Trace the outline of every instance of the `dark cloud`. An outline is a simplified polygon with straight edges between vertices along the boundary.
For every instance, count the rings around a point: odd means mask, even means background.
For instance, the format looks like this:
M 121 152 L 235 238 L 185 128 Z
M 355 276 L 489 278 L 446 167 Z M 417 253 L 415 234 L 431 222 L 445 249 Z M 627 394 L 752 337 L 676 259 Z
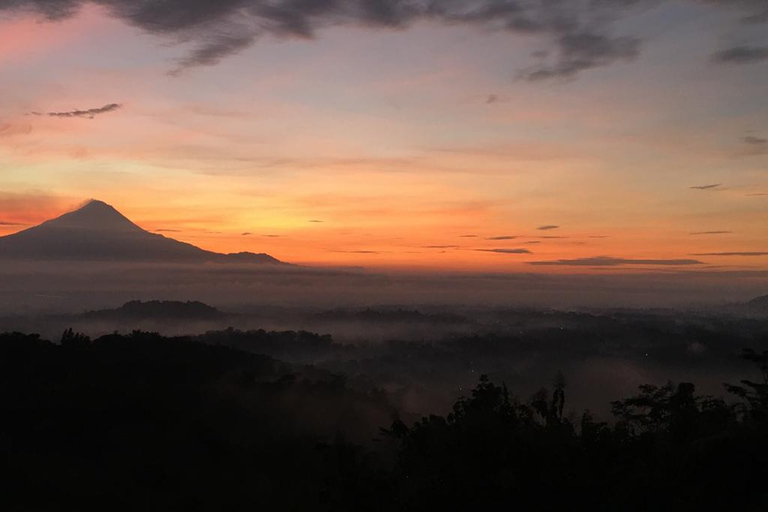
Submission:
M 550 261 L 541 261 L 527 262 L 532 265 L 543 266 L 600 266 L 611 267 L 629 265 L 680 266 L 687 265 L 698 265 L 704 263 L 700 261 L 691 259 L 630 259 L 601 256 L 596 257 L 572 259 L 562 259 Z
M 757 197 L 768 196 L 768 193 L 749 193 L 751 194 L 746 194 L 747 197 Z
M 485 97 L 485 99 L 484 103 L 488 105 L 500 103 L 506 103 L 508 100 L 496 94 L 490 94 Z
M 691 254 L 694 256 L 767 256 L 768 252 L 714 252 L 710 253 L 701 253 Z
M 113 104 L 108 104 L 102 107 L 83 110 L 76 109 L 76 110 L 60 112 L 47 112 L 43 113 L 37 112 L 33 112 L 30 114 L 37 116 L 44 116 L 64 118 L 71 118 L 75 117 L 80 118 L 93 119 L 95 116 L 119 110 L 122 106 L 121 104 L 111 103 Z
M 688 234 L 693 235 L 715 235 L 726 234 L 730 234 L 733 232 L 731 231 L 701 231 L 699 232 L 692 232 Z
M 561 226 L 555 225 L 545 225 L 537 228 L 537 230 L 550 230 L 557 229 Z
M 496 236 L 494 237 L 490 237 L 484 239 L 486 240 L 492 241 L 513 240 L 519 238 L 518 236 Z
M 181 230 L 173 229 L 158 229 L 154 231 L 160 233 L 165 232 L 169 232 L 176 233 L 181 232 Z
M 321 220 L 316 220 L 312 219 L 314 220 L 310 220 L 307 222 L 312 223 L 321 223 L 325 222 Z
M 539 241 L 529 241 L 525 244 L 532 245 L 540 244 L 543 242 Z
M 458 237 L 463 238 L 478 238 L 478 235 L 468 234 L 470 235 L 461 235 Z
M 747 136 L 743 138 L 743 140 L 746 144 L 752 145 L 756 145 L 761 146 L 768 145 L 768 140 L 767 138 L 751 136 Z
M 444 24 L 474 26 L 488 30 L 535 36 L 548 48 L 536 52 L 539 64 L 520 73 L 524 79 L 533 80 L 572 78 L 586 70 L 635 59 L 640 53 L 642 41 L 634 36 L 615 33 L 619 26 L 632 25 L 623 21 L 663 1 L 660 0 L 236 0 L 0 0 L 0 11 L 35 12 L 51 22 L 73 16 L 85 4 L 100 4 L 110 15 L 144 31 L 187 45 L 191 49 L 172 72 L 177 74 L 191 67 L 212 65 L 252 45 L 264 36 L 313 39 L 322 28 L 341 25 L 401 30 L 418 21 L 440 22 Z M 742 21 L 761 22 L 768 20 L 768 11 L 763 0 L 685 0 L 692 3 L 726 9 L 736 13 Z M 714 59 L 723 62 L 753 62 L 763 58 L 763 47 L 744 47 L 721 51 Z M 499 98 L 489 94 L 487 103 L 493 103 Z
M 280 238 L 281 236 L 282 235 L 277 235 L 272 234 L 268 235 L 262 235 L 262 237 L 271 238 Z M 249 232 L 248 234 L 250 234 Z
M 718 52 L 712 56 L 715 62 L 729 64 L 750 64 L 768 60 L 768 47 L 746 46 L 737 46 Z
M 537 238 L 544 239 L 566 239 L 570 237 L 562 236 L 541 236 Z
M 253 234 L 250 232 L 245 232 L 240 234 L 242 235 L 240 236 L 250 236 Z
M 719 187 L 723 184 L 706 184 L 708 185 L 693 186 L 689 187 L 692 189 L 697 190 L 707 190 L 714 189 Z
M 430 246 L 423 246 L 423 248 L 430 249 L 457 249 L 461 247 L 457 245 L 432 245 Z
M 15 222 L 5 221 L 0 221 L 0 226 L 21 226 L 26 224 L 17 223 Z
M 556 78 L 572 78 L 581 72 L 589 69 L 608 65 L 617 61 L 632 61 L 639 55 L 641 43 L 639 39 L 631 37 L 612 37 L 607 35 L 587 32 L 563 34 L 558 40 L 560 55 L 559 61 L 553 65 L 540 66 L 522 73 L 522 77 L 530 81 L 546 80 Z
M 494 249 L 476 249 L 476 251 L 483 252 L 489 252 L 503 254 L 532 254 L 528 249 L 520 248 L 511 249 L 499 248 Z

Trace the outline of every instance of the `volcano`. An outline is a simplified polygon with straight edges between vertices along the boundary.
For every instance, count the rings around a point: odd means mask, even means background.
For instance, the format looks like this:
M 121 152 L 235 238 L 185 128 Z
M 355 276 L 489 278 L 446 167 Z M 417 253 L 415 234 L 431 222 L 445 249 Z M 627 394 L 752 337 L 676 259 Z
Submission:
M 235 254 L 223 254 L 205 250 L 190 244 L 147 231 L 135 224 L 110 205 L 98 200 L 92 200 L 79 209 L 20 232 L 0 238 L 0 260 L 51 261 L 101 261 L 134 262 L 201 263 L 212 262 L 235 263 L 283 264 L 268 254 L 244 252 Z

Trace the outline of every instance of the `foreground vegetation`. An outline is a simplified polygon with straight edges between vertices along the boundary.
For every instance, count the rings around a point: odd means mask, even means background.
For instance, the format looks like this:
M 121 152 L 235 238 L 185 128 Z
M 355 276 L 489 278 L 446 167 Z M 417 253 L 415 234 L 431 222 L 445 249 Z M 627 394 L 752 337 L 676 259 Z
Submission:
M 692 383 L 641 386 L 637 395 L 612 403 L 615 422 L 598 422 L 587 412 L 577 418 L 565 415 L 567 390 L 563 376 L 525 402 L 514 397 L 506 387 L 482 378 L 470 395 L 457 401 L 447 416 L 429 416 L 416 422 L 400 419 L 383 391 L 351 385 L 343 377 L 308 366 L 287 365 L 267 356 L 143 332 L 106 336 L 93 340 L 68 330 L 57 344 L 19 333 L 0 335 L 0 447 L 4 473 L 0 507 L 8 511 L 109 510 L 430 510 L 495 509 L 548 510 L 577 507 L 605 511 L 768 510 L 768 352 L 745 351 L 743 357 L 755 363 L 761 379 L 726 386 L 732 400 L 697 395 Z

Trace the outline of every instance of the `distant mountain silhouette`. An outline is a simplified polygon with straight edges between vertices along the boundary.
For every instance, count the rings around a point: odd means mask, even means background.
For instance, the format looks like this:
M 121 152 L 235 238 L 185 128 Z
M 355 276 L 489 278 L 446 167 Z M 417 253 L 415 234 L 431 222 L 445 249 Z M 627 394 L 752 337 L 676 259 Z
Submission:
M 768 312 L 768 295 L 764 295 L 755 298 L 747 302 L 746 305 L 748 308 L 754 311 Z
M 132 222 L 111 206 L 101 201 L 93 200 L 79 209 L 20 232 L 0 238 L 0 260 L 95 261 L 145 261 L 189 263 L 204 262 L 278 264 L 283 263 L 269 255 L 244 252 L 233 254 L 223 254 L 201 249 L 196 246 L 146 231 Z
M 91 311 L 86 312 L 82 316 L 87 319 L 112 320 L 118 319 L 129 320 L 155 319 L 166 320 L 192 319 L 197 320 L 211 320 L 224 318 L 226 315 L 217 309 L 204 303 L 196 301 L 181 302 L 177 301 L 148 301 L 144 302 L 136 300 L 128 302 L 119 308 Z

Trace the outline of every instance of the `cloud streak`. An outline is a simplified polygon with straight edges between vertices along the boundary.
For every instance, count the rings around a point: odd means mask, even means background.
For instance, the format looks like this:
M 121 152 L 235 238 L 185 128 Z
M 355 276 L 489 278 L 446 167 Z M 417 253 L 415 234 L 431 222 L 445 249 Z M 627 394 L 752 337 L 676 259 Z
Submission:
M 108 104 L 98 108 L 93 108 L 85 110 L 80 110 L 78 109 L 69 111 L 57 112 L 47 112 L 43 113 L 37 112 L 31 112 L 32 115 L 39 116 L 43 116 L 63 118 L 79 118 L 92 119 L 99 115 L 116 111 L 122 108 L 122 104 L 112 103 L 113 104 Z
M 722 186 L 722 184 L 717 183 L 719 184 L 711 184 L 695 186 L 691 186 L 690 189 L 695 190 L 709 190 L 717 188 Z
M 597 257 L 570 259 L 563 259 L 548 261 L 539 261 L 527 262 L 531 265 L 540 266 L 568 266 L 591 267 L 611 267 L 633 265 L 674 266 L 678 266 L 699 265 L 704 263 L 693 259 L 631 259 L 602 256 Z
M 768 47 L 758 46 L 738 46 L 720 51 L 713 55 L 713 60 L 718 63 L 725 64 L 751 64 L 763 61 L 768 60 Z
M 499 248 L 493 249 L 475 249 L 476 251 L 481 252 L 488 252 L 500 254 L 533 254 L 528 249 L 520 248 L 511 249 Z
M 557 229 L 561 226 L 555 225 L 544 225 L 538 227 L 537 230 L 545 231 Z
M 768 256 L 768 252 L 763 252 L 757 251 L 759 252 L 719 252 L 703 253 L 699 253 L 691 254 L 694 256 L 741 256 L 745 257 L 754 256 Z

